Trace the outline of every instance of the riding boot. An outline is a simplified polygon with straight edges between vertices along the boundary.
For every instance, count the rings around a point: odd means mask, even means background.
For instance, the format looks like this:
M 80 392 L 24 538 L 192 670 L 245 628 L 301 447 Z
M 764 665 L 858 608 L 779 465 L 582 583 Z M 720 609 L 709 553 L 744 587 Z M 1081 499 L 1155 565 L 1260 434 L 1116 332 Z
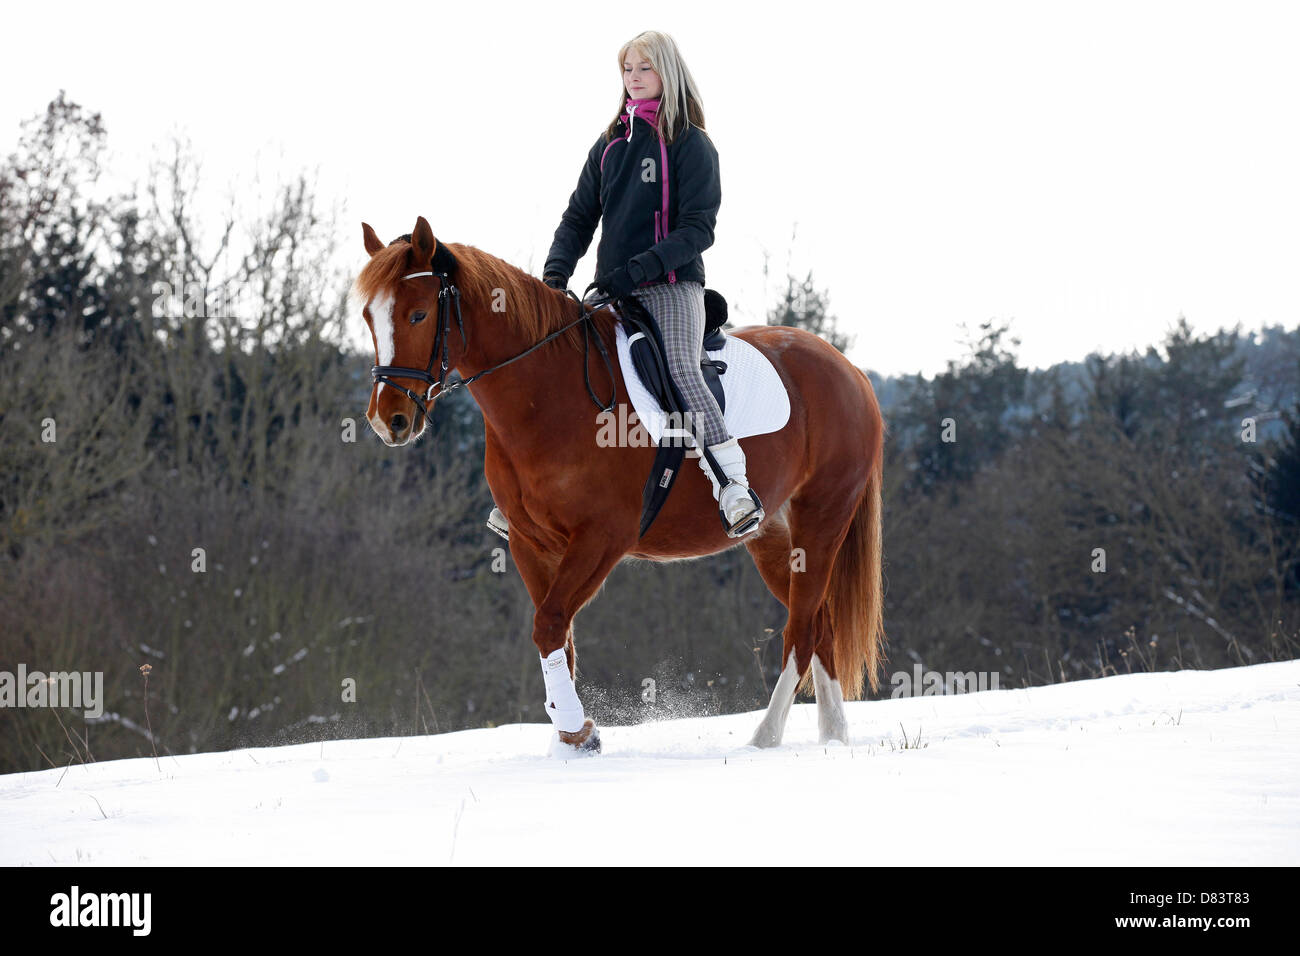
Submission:
M 509 540 L 509 531 L 507 518 L 498 508 L 494 506 L 486 523 L 488 527 L 503 538 Z
M 736 438 L 731 438 L 725 442 L 707 447 L 705 453 L 700 456 L 700 466 L 712 484 L 714 497 L 719 503 L 719 514 L 728 536 L 738 538 L 754 530 L 765 516 L 761 501 L 748 485 L 746 474 L 746 457 Z M 726 480 L 725 485 L 720 481 L 718 470 Z

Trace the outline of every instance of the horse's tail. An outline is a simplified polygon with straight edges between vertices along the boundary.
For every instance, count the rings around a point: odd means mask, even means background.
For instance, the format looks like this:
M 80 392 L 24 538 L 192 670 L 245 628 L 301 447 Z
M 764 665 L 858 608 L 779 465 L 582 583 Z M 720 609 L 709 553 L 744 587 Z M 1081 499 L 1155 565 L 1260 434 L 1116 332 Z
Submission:
M 880 420 L 878 406 L 873 402 L 879 426 L 876 439 L 869 450 L 872 455 L 868 481 L 836 558 L 827 590 L 827 604 L 833 635 L 835 669 L 845 700 L 858 699 L 862 694 L 864 669 L 873 692 L 878 690 L 880 672 L 884 663 L 882 522 L 883 424 Z

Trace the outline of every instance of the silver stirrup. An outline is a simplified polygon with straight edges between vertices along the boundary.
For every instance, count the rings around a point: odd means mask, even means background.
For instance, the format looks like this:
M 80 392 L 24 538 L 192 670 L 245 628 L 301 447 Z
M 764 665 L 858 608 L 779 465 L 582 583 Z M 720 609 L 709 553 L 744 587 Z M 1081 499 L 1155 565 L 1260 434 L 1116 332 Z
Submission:
M 504 539 L 509 540 L 509 530 L 508 521 L 506 517 L 498 508 L 494 506 L 486 523 L 487 527 Z
M 726 534 L 732 538 L 740 538 L 756 529 L 766 516 L 761 500 L 753 490 L 735 481 L 732 481 L 722 489 L 723 493 L 732 486 L 743 488 L 746 492 L 746 497 L 754 503 L 754 509 L 743 515 L 732 523 L 720 506 L 719 513 Z

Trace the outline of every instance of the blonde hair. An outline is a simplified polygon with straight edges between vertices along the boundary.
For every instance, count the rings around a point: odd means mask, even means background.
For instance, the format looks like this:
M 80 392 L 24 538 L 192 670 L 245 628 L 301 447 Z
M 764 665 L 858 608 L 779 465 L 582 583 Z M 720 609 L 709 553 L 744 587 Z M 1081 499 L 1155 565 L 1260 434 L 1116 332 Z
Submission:
M 607 128 L 607 141 L 611 141 L 617 134 L 618 119 L 626 113 L 627 92 L 622 79 L 624 64 L 630 51 L 634 51 L 648 60 L 660 79 L 663 85 L 657 119 L 657 131 L 664 143 L 672 143 L 686 131 L 688 124 L 697 127 L 701 133 L 705 133 L 702 100 L 696 83 L 671 36 L 657 31 L 645 31 L 623 45 L 618 52 L 621 91 L 616 115 Z

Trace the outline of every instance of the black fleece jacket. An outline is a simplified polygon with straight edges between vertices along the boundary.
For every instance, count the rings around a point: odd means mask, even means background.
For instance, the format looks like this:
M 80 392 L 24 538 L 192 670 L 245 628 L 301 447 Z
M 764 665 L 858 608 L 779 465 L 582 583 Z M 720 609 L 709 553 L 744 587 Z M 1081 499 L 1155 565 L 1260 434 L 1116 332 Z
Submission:
M 702 253 L 712 245 L 721 192 L 717 151 L 703 130 L 690 124 L 667 149 L 669 169 L 669 232 L 655 243 L 655 214 L 662 207 L 661 150 L 654 129 L 640 117 L 635 117 L 631 142 L 626 141 L 626 116 L 621 117 L 618 136 L 609 141 L 603 132 L 591 149 L 555 235 L 542 275 L 560 275 L 567 282 L 588 247 L 603 214 L 602 234 L 597 253 L 596 275 L 601 277 L 624 265 L 635 283 L 665 280 L 672 269 L 677 281 L 705 281 Z

